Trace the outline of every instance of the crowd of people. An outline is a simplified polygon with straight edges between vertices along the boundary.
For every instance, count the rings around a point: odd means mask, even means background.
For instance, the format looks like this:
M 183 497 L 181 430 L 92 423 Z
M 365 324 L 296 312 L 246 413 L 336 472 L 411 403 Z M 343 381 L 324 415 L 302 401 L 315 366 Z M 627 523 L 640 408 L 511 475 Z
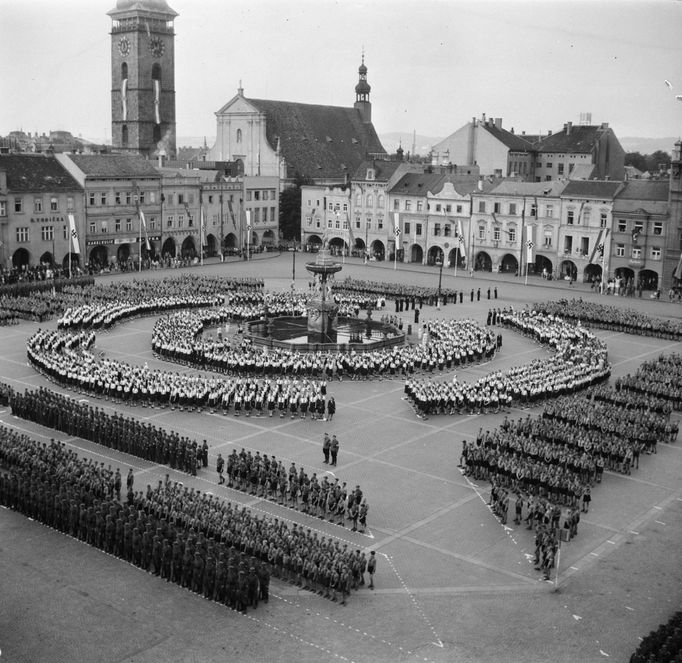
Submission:
M 322 519 L 326 519 L 338 525 L 345 526 L 349 520 L 352 531 L 366 531 L 369 505 L 359 485 L 352 489 L 348 488 L 346 482 L 340 482 L 336 476 L 331 482 L 326 474 L 320 479 L 315 472 L 309 475 L 303 467 L 297 468 L 293 461 L 288 468 L 274 456 L 246 451 L 242 448 L 238 453 L 235 448 L 226 460 L 219 456 L 216 465 L 220 484 L 224 483 L 223 471 L 226 470 L 228 487 L 237 489 L 252 495 L 278 503 Z
M 564 319 L 577 321 L 588 326 L 607 329 L 630 334 L 651 336 L 678 341 L 682 340 L 682 321 L 659 318 L 655 318 L 636 310 L 606 305 L 577 298 L 569 300 L 564 298 L 562 299 L 533 304 L 534 309 L 549 315 L 559 316 Z
M 0 473 L 0 503 L 48 525 L 122 558 L 148 571 L 243 612 L 250 606 L 256 608 L 260 599 L 267 601 L 270 574 L 344 604 L 352 591 L 363 585 L 367 562 L 365 554 L 304 527 L 264 515 L 254 515 L 251 511 L 168 479 L 138 492 L 134 490 L 134 474 L 126 478 L 126 499 L 123 503 L 102 479 L 102 465 L 79 457 L 63 443 L 54 440 L 43 444 L 2 426 L 0 430 L 0 465 L 6 470 Z
M 497 320 L 500 325 L 516 329 L 555 351 L 549 359 L 538 359 L 505 372 L 498 371 L 485 376 L 473 383 L 460 382 L 455 378 L 449 382 L 409 377 L 405 385 L 405 395 L 421 418 L 436 414 L 449 414 L 495 412 L 508 407 L 515 402 L 528 405 L 583 389 L 607 379 L 611 373 L 605 344 L 584 328 L 564 321 L 557 316 L 544 314 L 526 309 L 519 311 L 509 308 L 498 313 Z
M 657 630 L 651 632 L 641 640 L 640 644 L 630 658 L 630 663 L 682 663 L 682 611 L 678 611 L 664 624 L 660 624 Z
M 633 392 L 644 397 L 653 397 L 668 402 L 671 409 L 682 411 L 682 354 L 672 353 L 659 356 L 656 360 L 644 362 L 633 376 L 629 374 L 616 380 L 615 386 L 618 391 Z

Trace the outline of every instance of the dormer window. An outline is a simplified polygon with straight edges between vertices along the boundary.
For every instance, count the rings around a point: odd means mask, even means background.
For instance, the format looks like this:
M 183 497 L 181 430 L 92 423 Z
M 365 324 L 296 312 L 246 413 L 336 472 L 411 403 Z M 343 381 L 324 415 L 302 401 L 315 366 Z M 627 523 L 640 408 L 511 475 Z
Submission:
M 366 179 L 369 180 L 374 180 L 375 178 L 375 170 L 370 168 L 371 169 L 367 169 L 367 174 Z

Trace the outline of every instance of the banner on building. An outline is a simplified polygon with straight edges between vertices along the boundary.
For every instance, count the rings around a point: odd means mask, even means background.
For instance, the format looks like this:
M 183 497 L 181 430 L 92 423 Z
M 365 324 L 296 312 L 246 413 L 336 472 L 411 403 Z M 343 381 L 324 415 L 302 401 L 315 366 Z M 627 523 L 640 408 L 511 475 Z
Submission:
M 526 226 L 526 258 L 527 264 L 533 263 L 535 259 L 535 225 L 531 224 L 531 225 Z
M 609 231 L 607 228 L 601 228 L 599 235 L 591 253 L 589 263 L 591 264 L 601 262 L 604 256 L 606 239 Z
M 79 254 L 81 253 L 80 248 L 77 230 L 76 228 L 74 214 L 68 214 L 69 224 L 69 230 L 74 253 Z
M 462 223 L 461 219 L 458 219 L 457 224 L 457 237 L 459 244 L 459 252 L 462 257 L 466 257 L 465 239 L 463 231 Z
M 145 217 L 143 212 L 140 208 L 139 214 L 141 226 L 144 232 L 145 242 L 146 247 L 147 251 L 151 251 L 151 247 L 148 236 Z

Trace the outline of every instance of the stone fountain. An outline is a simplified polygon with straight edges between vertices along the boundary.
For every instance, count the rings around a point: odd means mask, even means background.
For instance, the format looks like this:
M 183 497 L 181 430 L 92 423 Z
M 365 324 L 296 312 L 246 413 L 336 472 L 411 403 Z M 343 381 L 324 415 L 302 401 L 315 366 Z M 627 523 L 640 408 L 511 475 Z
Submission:
M 314 275 L 315 283 L 314 293 L 308 304 L 308 342 L 313 343 L 321 343 L 325 344 L 337 342 L 338 324 L 338 314 L 339 306 L 334 300 L 330 280 L 334 274 L 342 270 L 342 265 L 333 261 L 325 244 L 318 253 L 315 261 L 306 264 L 306 269 Z

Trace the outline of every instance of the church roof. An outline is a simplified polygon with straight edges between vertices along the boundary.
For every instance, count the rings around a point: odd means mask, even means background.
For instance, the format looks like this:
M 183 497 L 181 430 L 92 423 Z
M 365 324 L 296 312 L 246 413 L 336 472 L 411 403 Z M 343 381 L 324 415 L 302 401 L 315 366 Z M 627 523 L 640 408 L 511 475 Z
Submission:
M 266 116 L 266 137 L 272 148 L 276 149 L 279 141 L 280 150 L 287 164 L 289 178 L 297 174 L 314 179 L 327 178 L 343 178 L 347 175 L 355 172 L 359 164 L 370 154 L 386 154 L 372 123 L 363 123 L 359 110 L 352 107 L 342 107 L 256 99 L 246 100 Z
M 70 154 L 69 158 L 86 176 L 114 178 L 139 177 L 159 177 L 159 173 L 151 162 L 141 157 L 130 155 L 104 154 L 82 155 Z
M 11 192 L 40 192 L 55 193 L 65 191 L 82 191 L 82 188 L 66 169 L 62 166 L 54 156 L 35 154 L 9 154 L 0 156 L 0 170 L 6 171 L 7 189 Z

